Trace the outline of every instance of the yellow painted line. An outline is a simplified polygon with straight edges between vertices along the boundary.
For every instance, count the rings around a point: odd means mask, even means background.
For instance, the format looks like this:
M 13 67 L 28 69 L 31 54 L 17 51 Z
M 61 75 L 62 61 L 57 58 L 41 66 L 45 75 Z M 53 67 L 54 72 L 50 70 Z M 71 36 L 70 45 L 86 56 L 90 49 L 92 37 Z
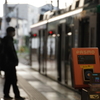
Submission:
M 87 69 L 94 68 L 94 66 L 92 65 L 80 65 L 80 68 Z

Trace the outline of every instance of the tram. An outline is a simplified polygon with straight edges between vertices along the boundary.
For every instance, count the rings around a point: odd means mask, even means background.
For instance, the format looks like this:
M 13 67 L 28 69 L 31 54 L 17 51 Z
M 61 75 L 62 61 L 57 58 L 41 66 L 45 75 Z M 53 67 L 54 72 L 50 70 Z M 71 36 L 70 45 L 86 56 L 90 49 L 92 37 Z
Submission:
M 31 26 L 31 32 L 33 36 L 32 40 L 31 51 L 32 51 L 31 54 L 32 61 L 31 62 L 32 66 L 31 67 L 36 70 L 40 73 L 49 77 L 60 83 L 70 87 L 72 87 L 72 81 L 71 74 L 72 76 L 71 69 L 71 61 L 70 63 L 71 55 L 71 48 L 84 47 L 98 47 L 100 50 L 100 9 L 99 0 L 75 0 L 71 6 L 67 9 L 56 11 L 52 11 L 48 13 L 44 14 L 43 19 L 41 20 L 37 23 Z

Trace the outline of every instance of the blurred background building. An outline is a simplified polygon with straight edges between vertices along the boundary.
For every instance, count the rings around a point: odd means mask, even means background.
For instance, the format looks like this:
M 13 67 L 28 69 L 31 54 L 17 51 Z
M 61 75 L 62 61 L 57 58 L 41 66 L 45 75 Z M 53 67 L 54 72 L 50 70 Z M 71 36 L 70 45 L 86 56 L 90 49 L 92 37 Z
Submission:
M 38 22 L 39 20 L 40 15 L 43 15 L 45 12 L 50 11 L 53 9 L 51 8 L 56 9 L 57 9 L 57 7 L 53 7 L 51 4 L 47 4 L 43 6 L 39 7 L 35 7 L 31 5 L 27 4 L 9 4 L 5 3 L 3 7 L 4 13 L 3 12 L 3 17 L 1 17 L 0 22 L 1 22 L 0 25 L 1 25 L 0 28 L 0 36 L 3 37 L 4 37 L 6 32 L 5 31 L 6 27 L 11 26 L 15 27 L 16 29 L 15 43 L 16 45 L 17 50 L 24 46 L 28 46 L 29 43 L 25 42 L 30 40 L 29 39 L 30 26 Z

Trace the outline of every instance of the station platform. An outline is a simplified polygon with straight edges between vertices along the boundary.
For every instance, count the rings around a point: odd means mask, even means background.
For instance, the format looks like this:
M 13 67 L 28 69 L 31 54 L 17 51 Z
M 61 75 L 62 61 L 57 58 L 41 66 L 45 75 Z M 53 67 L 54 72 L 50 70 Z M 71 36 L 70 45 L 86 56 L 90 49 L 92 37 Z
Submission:
M 63 86 L 47 77 L 42 75 L 35 71 L 31 69 L 30 68 L 28 65 L 25 65 L 21 63 L 20 62 L 18 67 L 17 65 L 18 84 L 19 88 L 19 89 L 22 97 L 25 97 L 25 100 L 81 100 L 81 95 L 74 91 L 65 87 L 66 86 Z M 0 100 L 4 100 L 3 98 L 3 94 L 2 89 L 3 91 L 4 78 L 3 71 L 2 73 L 2 77 L 0 77 Z M 13 91 L 11 87 L 10 94 L 10 96 L 14 97 Z M 14 100 L 16 99 L 11 99 Z

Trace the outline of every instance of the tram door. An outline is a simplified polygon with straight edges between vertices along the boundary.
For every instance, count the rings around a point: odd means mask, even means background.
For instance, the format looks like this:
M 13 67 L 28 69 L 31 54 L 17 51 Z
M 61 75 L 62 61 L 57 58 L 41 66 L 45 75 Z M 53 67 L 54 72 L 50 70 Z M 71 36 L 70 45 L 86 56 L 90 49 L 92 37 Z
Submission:
M 62 33 L 61 35 L 62 31 L 62 24 L 59 24 L 58 27 L 57 31 L 58 29 L 57 34 L 57 51 L 58 49 L 57 54 L 57 66 L 58 76 L 58 80 L 60 83 L 62 78 L 60 77 L 62 77 L 62 73 L 60 72 L 62 72 L 61 67 L 61 59 L 62 61 L 61 54 L 62 56 L 61 52 L 62 54 L 61 50 L 62 51 L 61 47 L 62 41 Z
M 45 30 L 39 30 L 39 54 L 38 58 L 39 62 L 39 72 L 43 74 L 47 73 L 46 72 L 45 67 L 45 54 L 46 56 L 45 51 Z
M 89 18 L 84 18 L 80 21 L 79 22 L 79 32 L 80 32 L 79 45 L 81 47 L 89 47 Z
M 72 86 L 71 73 L 70 59 L 71 55 L 71 48 L 73 43 L 71 42 L 73 41 L 72 38 L 72 33 L 73 29 L 67 25 L 65 25 L 65 38 L 64 36 L 65 40 L 65 47 L 64 51 L 65 49 L 64 60 L 64 65 L 65 71 L 64 69 L 65 73 L 64 78 L 65 82 L 64 80 L 65 84 L 66 84 L 70 86 Z
M 58 40 L 57 45 L 58 50 L 57 55 L 57 62 L 58 76 L 58 81 L 62 82 L 64 84 L 71 85 L 71 74 L 69 62 L 71 61 L 69 61 L 70 59 L 71 44 L 71 35 L 72 37 L 71 29 L 65 24 L 59 24 L 58 27 L 58 33 L 57 31 L 58 35 L 57 34 L 58 37 L 57 42 Z

